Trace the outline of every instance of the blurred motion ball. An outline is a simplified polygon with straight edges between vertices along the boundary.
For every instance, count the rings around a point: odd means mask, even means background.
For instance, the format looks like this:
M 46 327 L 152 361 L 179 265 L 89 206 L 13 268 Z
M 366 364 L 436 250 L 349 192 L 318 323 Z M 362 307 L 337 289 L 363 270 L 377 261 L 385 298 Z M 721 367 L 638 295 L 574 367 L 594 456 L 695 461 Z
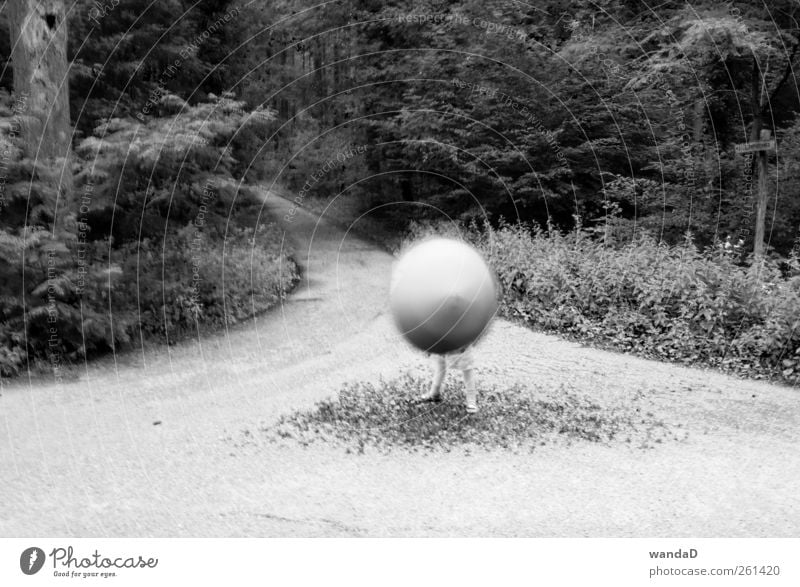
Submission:
M 439 354 L 455 351 L 476 341 L 486 329 L 498 308 L 496 282 L 493 274 L 478 251 L 462 241 L 445 238 L 434 238 L 415 245 L 401 256 L 393 270 L 390 289 L 390 306 L 396 326 L 408 342 L 423 351 Z

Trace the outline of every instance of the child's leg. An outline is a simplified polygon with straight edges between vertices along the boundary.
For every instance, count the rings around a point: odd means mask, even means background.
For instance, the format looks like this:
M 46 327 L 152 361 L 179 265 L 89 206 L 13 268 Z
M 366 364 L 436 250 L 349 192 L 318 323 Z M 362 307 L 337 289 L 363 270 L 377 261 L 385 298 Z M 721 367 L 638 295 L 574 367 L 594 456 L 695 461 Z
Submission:
M 434 377 L 430 388 L 427 394 L 423 395 L 420 399 L 423 401 L 438 401 L 441 397 L 441 389 L 446 373 L 446 361 L 444 355 L 436 355 L 434 363 Z
M 465 385 L 465 405 L 467 413 L 473 413 L 477 412 L 477 395 L 473 371 L 473 368 L 463 369 L 463 374 Z

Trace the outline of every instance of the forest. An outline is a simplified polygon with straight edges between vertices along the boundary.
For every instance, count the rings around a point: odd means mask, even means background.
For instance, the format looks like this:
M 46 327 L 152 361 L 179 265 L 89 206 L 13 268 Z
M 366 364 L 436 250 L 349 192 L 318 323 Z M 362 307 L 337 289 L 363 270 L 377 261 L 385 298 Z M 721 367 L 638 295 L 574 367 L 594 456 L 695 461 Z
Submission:
M 800 94 L 794 67 L 800 63 L 800 6 L 794 0 L 648 3 L 630 0 L 512 2 L 507 0 L 336 0 L 331 2 L 212 0 L 75 0 L 11 0 L 3 5 L 0 33 L 0 142 L 0 376 L 12 376 L 36 368 L 58 372 L 62 364 L 153 341 L 170 343 L 188 332 L 240 322 L 281 303 L 299 277 L 291 252 L 282 247 L 278 220 L 262 214 L 256 190 L 271 189 L 302 207 L 332 215 L 385 244 L 431 231 L 468 233 L 497 270 L 504 291 L 503 313 L 532 326 L 596 344 L 668 360 L 705 364 L 753 376 L 800 381 Z

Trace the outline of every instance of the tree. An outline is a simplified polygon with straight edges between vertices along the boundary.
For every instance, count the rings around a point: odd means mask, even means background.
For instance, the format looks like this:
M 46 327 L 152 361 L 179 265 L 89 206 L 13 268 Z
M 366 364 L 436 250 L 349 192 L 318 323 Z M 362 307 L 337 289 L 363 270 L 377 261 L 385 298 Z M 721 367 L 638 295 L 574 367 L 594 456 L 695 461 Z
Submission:
M 26 156 L 47 161 L 68 157 L 70 145 L 69 105 L 68 100 L 67 27 L 65 7 L 63 0 L 10 0 L 8 4 L 11 41 L 14 87 L 18 99 L 24 99 L 25 106 L 21 117 L 21 136 Z
M 644 27 L 638 43 L 646 50 L 638 61 L 641 81 L 680 75 L 687 81 L 674 91 L 691 115 L 693 145 L 683 164 L 692 168 L 687 193 L 692 201 L 715 203 L 716 212 L 706 204 L 704 225 L 738 189 L 724 178 L 729 174 L 733 142 L 758 141 L 765 130 L 771 132 L 789 119 L 797 104 L 796 87 L 792 93 L 793 68 L 800 44 L 796 5 L 784 0 L 776 0 L 768 10 L 748 5 L 705 3 L 684 6 L 670 13 L 661 27 Z M 748 238 L 754 223 L 753 249 L 756 257 L 763 257 L 765 220 L 768 203 L 767 192 L 768 152 L 762 151 L 753 156 L 744 158 L 748 176 L 757 171 L 756 192 L 741 194 L 745 208 L 751 200 L 756 206 L 755 220 L 748 214 L 731 228 L 743 238 Z M 787 109 L 787 93 L 794 94 Z
M 165 114 L 156 108 L 159 97 L 168 93 L 180 95 L 193 104 L 207 100 L 209 92 L 219 96 L 234 83 L 228 76 L 228 68 L 239 56 L 232 51 L 240 42 L 236 32 L 244 20 L 238 7 L 230 0 L 197 1 L 193 0 L 128 0 L 118 5 L 109 1 L 102 13 L 103 4 L 92 0 L 77 0 L 70 14 L 70 32 L 68 57 L 71 61 L 70 78 L 70 104 L 73 122 L 79 135 L 88 136 L 106 118 L 135 117 L 145 111 L 148 118 Z

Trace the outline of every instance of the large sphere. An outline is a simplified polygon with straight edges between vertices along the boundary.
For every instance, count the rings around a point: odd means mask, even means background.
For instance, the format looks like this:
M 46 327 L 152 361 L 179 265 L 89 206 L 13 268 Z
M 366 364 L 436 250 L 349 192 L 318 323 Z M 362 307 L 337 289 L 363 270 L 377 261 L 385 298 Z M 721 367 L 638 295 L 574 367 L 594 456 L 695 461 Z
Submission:
M 457 350 L 475 341 L 486 329 L 498 308 L 496 282 L 491 271 L 478 251 L 464 242 L 452 239 L 434 238 L 415 245 L 401 256 L 393 271 L 390 292 L 390 305 L 396 326 L 410 343 L 423 351 L 442 354 Z

